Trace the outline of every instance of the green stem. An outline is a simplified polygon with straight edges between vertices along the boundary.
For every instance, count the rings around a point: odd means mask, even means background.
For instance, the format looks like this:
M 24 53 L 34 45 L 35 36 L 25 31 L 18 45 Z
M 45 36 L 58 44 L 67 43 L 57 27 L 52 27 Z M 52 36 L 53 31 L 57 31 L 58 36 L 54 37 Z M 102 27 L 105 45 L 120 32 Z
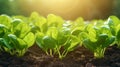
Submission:
M 67 55 L 68 51 L 67 50 L 63 50 L 65 51 L 62 53 L 62 58 L 63 58 Z
M 59 48 L 57 48 L 57 53 L 58 51 L 59 57 L 61 60 L 62 56 L 59 50 Z
M 53 57 L 52 49 L 50 49 L 50 56 Z
M 105 49 L 104 47 L 103 49 L 101 48 L 97 50 L 94 52 L 94 57 L 97 58 L 103 58 L 104 57 Z
M 49 55 L 48 51 L 46 49 L 45 53 L 48 55 Z

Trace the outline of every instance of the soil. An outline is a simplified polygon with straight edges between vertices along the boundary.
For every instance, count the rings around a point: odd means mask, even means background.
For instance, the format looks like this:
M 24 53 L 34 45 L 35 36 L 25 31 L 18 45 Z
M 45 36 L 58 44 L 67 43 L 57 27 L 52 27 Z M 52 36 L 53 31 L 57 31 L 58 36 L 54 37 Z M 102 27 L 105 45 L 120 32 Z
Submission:
M 23 57 L 18 57 L 9 55 L 8 53 L 3 53 L 5 52 L 0 53 L 0 67 L 120 67 L 120 49 L 116 48 L 116 46 L 112 46 L 108 48 L 107 49 L 105 52 L 105 57 L 101 59 L 96 59 L 93 57 L 93 53 L 92 53 L 88 50 L 83 47 L 80 47 L 71 52 L 62 60 L 60 60 L 60 59 L 48 56 L 38 47 L 36 46 L 34 46 L 30 48 Z

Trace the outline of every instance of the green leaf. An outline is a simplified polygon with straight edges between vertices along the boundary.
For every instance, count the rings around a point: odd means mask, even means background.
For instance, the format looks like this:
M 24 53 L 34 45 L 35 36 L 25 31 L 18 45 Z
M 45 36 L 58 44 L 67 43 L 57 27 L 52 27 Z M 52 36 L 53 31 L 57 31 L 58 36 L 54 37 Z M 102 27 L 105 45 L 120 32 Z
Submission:
M 12 43 L 11 47 L 13 47 L 15 49 L 20 49 L 21 50 L 26 48 L 27 47 L 27 43 L 24 42 L 26 41 L 21 40 L 23 39 L 18 38 L 13 34 L 9 34 L 8 36 L 10 39 L 11 45 Z
M 20 38 L 21 38 L 25 37 L 30 30 L 30 27 L 25 23 L 19 23 L 17 27 L 14 28 L 15 32 L 15 35 Z
M 76 26 L 84 26 L 85 25 L 84 20 L 82 17 L 80 17 L 76 19 L 74 23 Z
M 103 25 L 102 27 L 101 25 L 100 32 L 100 33 L 105 34 L 112 35 L 110 29 L 111 28 L 107 25 Z
M 46 48 L 44 46 L 43 40 L 42 40 L 44 36 L 44 34 L 40 32 L 36 33 L 36 42 L 39 47 L 45 50 Z
M 108 37 L 108 35 L 106 34 L 100 34 L 98 37 L 97 42 L 98 46 L 97 44 L 98 48 L 99 46 L 104 44 L 106 41 Z
M 115 40 L 115 36 L 112 36 L 108 38 L 105 42 L 106 43 L 101 46 L 106 47 L 107 47 L 111 45 Z
M 97 41 L 96 38 L 97 35 L 95 34 L 97 33 L 95 29 L 93 28 L 93 24 L 92 26 L 91 24 L 86 27 L 86 32 L 88 32 L 88 36 L 89 38 L 92 42 L 96 42 Z
M 68 47 L 68 51 L 70 51 L 74 49 L 75 49 L 76 45 L 77 47 L 80 42 L 79 38 L 78 38 L 75 36 L 71 36 L 71 43 L 69 44 L 72 44 Z
M 92 42 L 88 39 L 85 39 L 83 42 L 83 44 L 85 47 L 93 52 L 94 52 L 97 47 L 95 43 L 96 42 Z
M 82 41 L 89 38 L 88 34 L 85 32 L 81 32 L 79 35 L 79 39 Z
M 6 33 L 7 35 L 7 30 L 8 30 L 6 26 L 2 24 L 0 24 L 0 37 L 3 37 Z
M 0 38 L 0 42 L 3 47 L 6 47 L 10 49 L 13 48 L 9 45 L 9 41 L 8 40 L 4 38 Z
M 29 19 L 31 21 L 29 22 L 35 23 L 39 21 L 40 19 L 40 17 L 38 13 L 36 12 L 32 12 L 32 13 Z
M 118 18 L 115 16 L 110 16 L 108 20 L 110 21 L 110 24 L 108 25 L 112 26 L 113 24 L 111 23 L 114 23 L 115 26 L 119 24 L 120 22 L 119 18 Z
M 10 41 L 10 43 L 12 43 L 11 47 L 16 48 L 17 48 L 18 43 L 16 35 L 12 34 L 8 34 L 8 37 Z
M 77 36 L 84 30 L 83 27 L 75 27 L 77 28 L 73 29 L 72 34 L 73 35 Z
M 17 45 L 16 49 L 20 49 L 20 50 L 28 48 L 27 46 L 29 45 L 23 40 L 19 38 L 17 38 L 17 44 L 15 45 Z
M 56 46 L 56 40 L 53 38 L 49 36 L 44 36 L 43 39 L 42 38 L 45 48 L 52 49 L 54 49 Z
M 120 43 L 120 29 L 117 33 L 116 38 L 118 43 L 119 41 Z
M 12 22 L 13 27 L 16 27 L 19 23 L 24 22 L 20 19 L 14 19 Z
M 46 33 L 48 29 L 48 27 L 47 23 L 44 23 L 41 27 L 41 32 Z
M 11 46 L 9 43 L 9 40 L 4 38 L 3 41 L 6 47 L 10 49 L 14 48 L 12 47 Z
M 57 40 L 58 44 L 57 43 L 58 47 L 60 45 L 64 45 L 69 38 L 71 34 L 70 29 L 68 28 L 61 28 L 63 29 L 59 29 L 58 32 Z
M 46 35 L 50 36 L 55 39 L 57 39 L 58 35 L 58 31 L 56 27 L 50 27 L 47 32 Z
M 53 14 L 50 14 L 47 16 L 48 26 L 52 27 L 50 26 L 59 27 L 60 29 L 60 26 L 61 28 L 64 22 L 62 18 Z
M 11 25 L 11 18 L 9 16 L 5 15 L 1 15 L 0 18 L 0 24 L 2 24 L 8 27 L 9 29 Z
M 33 33 L 31 32 L 29 32 L 24 38 L 23 40 L 27 43 L 27 48 L 31 47 L 34 43 L 35 39 L 35 37 Z

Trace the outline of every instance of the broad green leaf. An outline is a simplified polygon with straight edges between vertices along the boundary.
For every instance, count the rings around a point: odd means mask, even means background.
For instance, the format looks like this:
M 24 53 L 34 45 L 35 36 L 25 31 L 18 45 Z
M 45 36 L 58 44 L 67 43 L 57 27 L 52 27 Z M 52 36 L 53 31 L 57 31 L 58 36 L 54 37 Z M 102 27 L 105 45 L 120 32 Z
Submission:
M 94 52 L 97 47 L 96 46 L 95 42 L 91 42 L 89 39 L 85 39 L 83 42 L 83 44 L 85 47 L 93 52 Z
M 97 33 L 95 29 L 94 30 L 93 25 L 88 25 L 86 28 L 87 33 L 88 31 L 88 36 L 91 41 L 94 42 L 96 41 L 96 35 L 97 37 L 96 33 Z
M 48 27 L 47 23 L 44 23 L 41 27 L 41 32 L 46 33 L 48 29 Z
M 34 34 L 31 32 L 30 32 L 24 37 L 23 41 L 24 40 L 27 44 L 28 49 L 30 47 L 34 44 L 35 38 Z
M 113 29 L 116 31 L 116 35 L 117 33 L 120 29 L 120 25 L 119 23 L 116 27 L 116 29 Z
M 2 24 L 8 27 L 9 29 L 11 25 L 11 23 L 10 25 L 11 21 L 11 18 L 9 16 L 5 15 L 1 15 L 0 18 L 0 24 Z
M 64 45 L 69 38 L 71 34 L 70 29 L 68 28 L 61 28 L 63 29 L 59 29 L 58 31 L 57 42 L 58 40 L 58 45 Z
M 17 45 L 16 49 L 20 49 L 20 50 L 28 48 L 27 46 L 28 46 L 26 42 L 23 40 L 19 38 L 17 38 L 17 42 L 16 47 Z
M 76 26 L 84 26 L 85 25 L 84 20 L 82 17 L 80 17 L 76 19 L 74 23 Z
M 9 44 L 9 39 L 7 38 L 3 38 L 3 42 L 6 47 L 10 49 L 14 48 L 10 46 L 12 45 Z
M 101 45 L 105 48 L 111 45 L 115 40 L 115 36 L 112 36 L 108 38 L 107 39 L 103 45 Z
M 110 29 L 111 28 L 107 25 L 103 25 L 102 27 L 101 25 L 100 32 L 101 34 L 105 34 L 112 35 Z
M 2 24 L 0 24 L 0 37 L 2 37 L 9 32 L 6 31 L 8 30 L 6 26 Z
M 55 39 L 57 39 L 58 35 L 58 31 L 56 27 L 50 27 L 47 32 L 46 35 L 53 37 Z
M 39 47 L 43 49 L 46 49 L 44 46 L 43 40 L 42 40 L 44 36 L 44 34 L 40 32 L 36 33 L 36 42 Z
M 63 23 L 64 22 L 62 18 L 53 14 L 50 14 L 47 16 L 48 26 L 52 27 L 50 26 L 60 27 L 58 28 L 62 27 Z
M 44 36 L 43 39 L 42 38 L 45 48 L 52 49 L 54 49 L 56 46 L 56 40 L 53 38 L 49 36 Z
M 12 22 L 12 26 L 15 27 L 20 23 L 23 22 L 21 19 L 14 19 Z
M 89 38 L 89 37 L 88 33 L 84 32 L 81 32 L 78 37 L 80 37 L 78 38 L 82 41 Z
M 19 50 L 24 49 L 28 46 L 27 45 L 22 39 L 18 38 L 14 35 L 13 34 L 9 34 L 8 36 L 10 39 L 12 45 L 10 46 L 13 47 L 15 49 L 21 49 Z
M 120 42 L 120 29 L 117 33 L 116 38 L 117 42 Z M 119 44 L 118 43 L 118 45 L 119 45 Z
M 30 27 L 25 23 L 19 23 L 17 27 L 15 27 L 14 31 L 15 29 L 15 35 L 20 38 L 26 37 L 24 36 L 28 34 L 27 33 L 30 31 Z
M 8 37 L 10 41 L 11 44 L 12 42 L 11 47 L 15 48 L 19 47 L 18 46 L 17 47 L 18 43 L 16 35 L 12 34 L 8 34 Z
M 101 34 L 96 38 L 98 38 L 97 41 L 97 45 L 98 43 L 97 47 L 100 47 L 100 45 L 103 45 L 106 41 L 108 37 L 108 35 L 106 34 Z
M 75 36 L 71 36 L 71 43 L 69 44 L 72 44 L 68 47 L 68 51 L 70 51 L 74 49 L 75 49 L 76 45 L 77 47 L 80 42 L 79 38 L 78 38 Z
M 75 27 L 77 28 L 73 29 L 72 34 L 73 35 L 77 36 L 84 30 L 83 27 Z
M 6 47 L 10 49 L 13 48 L 9 45 L 9 41 L 8 40 L 4 38 L 0 38 L 0 46 Z
M 39 15 L 37 12 L 32 12 L 32 13 L 29 19 L 32 23 L 38 22 L 40 16 Z
M 110 21 L 110 24 L 109 25 L 112 26 L 113 24 L 111 24 L 113 22 L 114 23 L 115 26 L 119 24 L 120 22 L 119 18 L 118 18 L 115 16 L 110 16 L 108 20 Z

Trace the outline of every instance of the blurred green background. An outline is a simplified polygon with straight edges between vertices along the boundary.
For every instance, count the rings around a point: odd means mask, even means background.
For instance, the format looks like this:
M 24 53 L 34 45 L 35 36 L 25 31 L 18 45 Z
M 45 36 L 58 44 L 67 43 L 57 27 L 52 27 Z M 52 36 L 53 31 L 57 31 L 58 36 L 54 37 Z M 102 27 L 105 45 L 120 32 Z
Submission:
M 44 16 L 46 16 L 50 13 L 51 13 L 61 16 L 65 19 L 73 20 L 78 17 L 80 16 L 86 19 L 86 20 L 95 19 L 102 19 L 106 18 L 111 15 L 115 15 L 120 18 L 120 8 L 119 10 L 120 4 L 120 0 L 62 0 L 58 2 L 56 1 L 58 0 L 0 0 L 0 14 L 6 14 L 11 16 L 14 15 L 21 15 L 28 16 L 32 13 L 31 12 L 35 11 L 39 13 Z M 62 5 L 63 2 L 66 5 Z M 72 1 L 70 2 L 66 3 L 68 2 L 66 1 Z M 71 6 L 74 6 L 72 9 Z M 60 3 L 59 5 L 56 3 Z M 70 8 L 68 9 L 66 8 Z M 50 1 L 52 2 L 49 2 Z M 65 1 L 67 2 L 64 2 Z M 77 4 L 79 5 L 76 5 Z M 71 11 L 70 9 L 71 8 Z

